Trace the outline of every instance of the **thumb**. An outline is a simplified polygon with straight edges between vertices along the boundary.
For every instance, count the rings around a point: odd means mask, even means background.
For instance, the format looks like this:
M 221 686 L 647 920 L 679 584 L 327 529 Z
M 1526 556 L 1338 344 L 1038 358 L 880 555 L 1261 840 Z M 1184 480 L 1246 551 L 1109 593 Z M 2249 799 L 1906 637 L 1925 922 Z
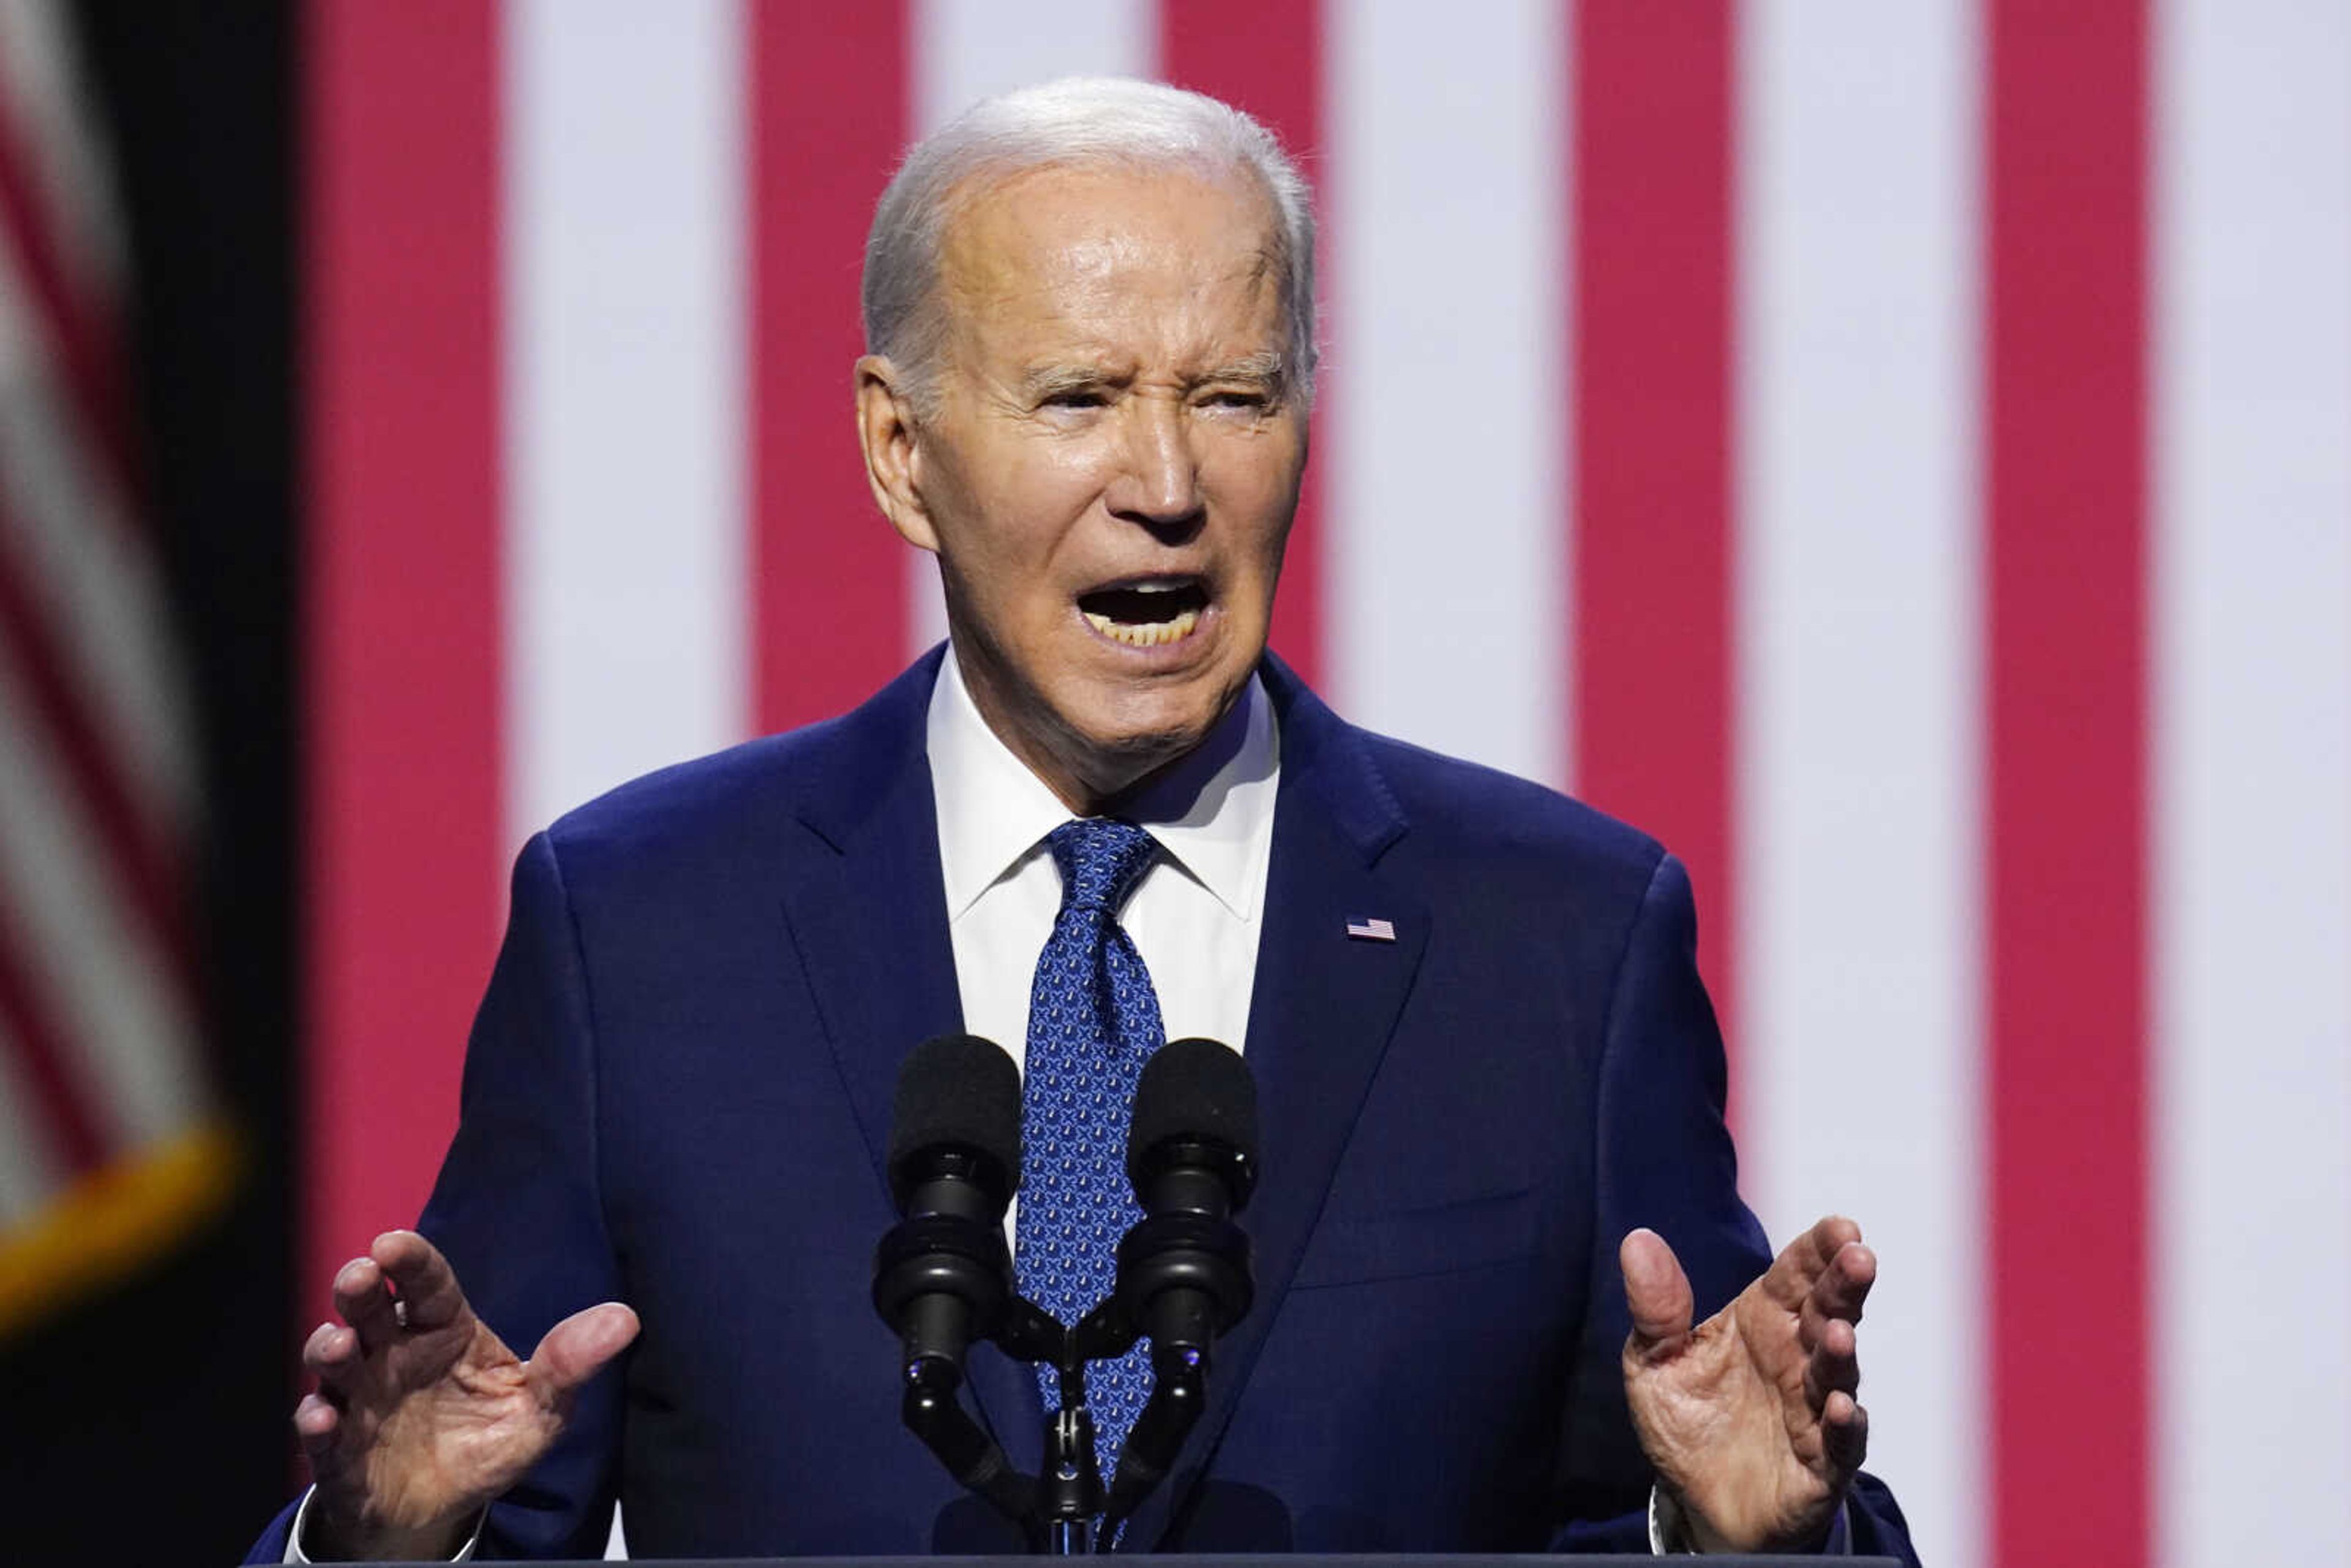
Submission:
M 592 1376 L 631 1343 L 639 1333 L 640 1320 L 631 1308 L 614 1301 L 583 1310 L 552 1326 L 540 1342 L 530 1360 L 528 1373 L 543 1397 L 552 1400 L 565 1396 Z
M 1674 1353 L 1691 1331 L 1694 1295 L 1687 1276 L 1668 1244 L 1654 1231 L 1638 1228 L 1628 1234 L 1620 1247 L 1620 1264 L 1632 1325 L 1628 1352 L 1647 1360 Z

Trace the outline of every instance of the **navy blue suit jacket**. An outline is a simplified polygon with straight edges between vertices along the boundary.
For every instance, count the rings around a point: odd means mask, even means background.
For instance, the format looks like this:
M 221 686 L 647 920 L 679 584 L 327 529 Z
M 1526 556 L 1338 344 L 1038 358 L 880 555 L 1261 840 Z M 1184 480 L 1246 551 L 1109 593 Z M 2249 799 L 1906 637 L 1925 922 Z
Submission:
M 1545 789 L 1355 730 L 1269 659 L 1282 758 L 1270 883 L 1246 1054 L 1261 1091 L 1262 1180 L 1245 1220 L 1257 1246 L 1258 1301 L 1221 1347 L 1209 1403 L 1175 1474 L 1129 1530 L 1130 1544 L 1196 1550 L 1644 1550 L 1648 1470 L 1628 1428 L 1619 1363 L 1627 1325 L 1614 1250 L 1626 1230 L 1646 1224 L 1676 1247 L 1708 1313 L 1766 1266 L 1765 1238 L 1736 1194 L 1718 1030 L 1695 970 L 1692 903 L 1684 873 L 1655 842 Z M 485 1554 L 597 1555 L 616 1495 L 639 1554 L 901 1553 L 1014 1546 L 899 1424 L 893 1339 L 867 1303 L 872 1245 L 894 1218 L 882 1171 L 895 1073 L 916 1041 L 961 1027 L 924 739 L 936 653 L 847 716 L 653 775 L 572 813 L 526 847 L 516 871 L 511 925 L 468 1051 L 461 1126 L 421 1226 L 448 1254 L 480 1313 L 520 1354 L 576 1309 L 617 1297 L 642 1314 L 642 1339 L 585 1393 L 558 1450 L 491 1512 Z M 973 1393 L 1018 1463 L 1035 1465 L 1041 1414 L 1032 1376 L 985 1345 L 973 1353 Z M 1908 1553 L 1890 1498 L 1866 1481 L 1853 1505 L 1855 1547 Z M 1394 925 L 1393 943 L 1350 938 L 1347 925 L 1376 916 Z M 283 1517 L 256 1555 L 283 1549 Z

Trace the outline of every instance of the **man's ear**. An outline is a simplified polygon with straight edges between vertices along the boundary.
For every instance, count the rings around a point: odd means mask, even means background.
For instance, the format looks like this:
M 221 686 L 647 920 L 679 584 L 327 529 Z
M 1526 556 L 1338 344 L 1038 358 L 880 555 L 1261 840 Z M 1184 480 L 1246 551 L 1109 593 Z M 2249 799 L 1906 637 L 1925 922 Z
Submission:
M 870 485 L 878 505 L 899 535 L 915 547 L 936 553 L 938 542 L 920 494 L 917 469 L 920 430 L 905 374 L 886 357 L 869 354 L 857 360 L 854 371 L 859 435 Z

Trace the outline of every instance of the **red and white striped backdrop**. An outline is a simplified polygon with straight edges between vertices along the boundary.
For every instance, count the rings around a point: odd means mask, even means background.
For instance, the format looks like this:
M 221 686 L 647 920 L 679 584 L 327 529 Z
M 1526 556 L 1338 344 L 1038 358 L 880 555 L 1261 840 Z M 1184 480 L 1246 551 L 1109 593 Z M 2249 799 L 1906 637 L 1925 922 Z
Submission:
M 525 832 L 635 771 L 848 706 L 936 633 L 935 589 L 870 507 L 849 422 L 857 258 L 869 209 L 902 142 L 987 91 L 1073 71 L 1158 74 L 1239 101 L 1304 152 L 1327 218 L 1328 380 L 1275 643 L 1357 721 L 1564 785 L 1663 835 L 1691 862 L 1730 1047 L 1747 1192 L 1777 1235 L 1830 1207 L 1860 1215 L 1884 1260 L 1865 1342 L 1876 1449 L 1936 1563 L 2187 1564 L 2308 1557 L 2351 1541 L 2351 12 L 2287 0 L 1905 0 L 1274 5 L 1262 0 L 921 0 L 902 5 L 319 0 L 309 12 L 312 880 L 311 1276 L 417 1206 L 452 1120 L 460 1042 L 500 925 L 503 869 Z

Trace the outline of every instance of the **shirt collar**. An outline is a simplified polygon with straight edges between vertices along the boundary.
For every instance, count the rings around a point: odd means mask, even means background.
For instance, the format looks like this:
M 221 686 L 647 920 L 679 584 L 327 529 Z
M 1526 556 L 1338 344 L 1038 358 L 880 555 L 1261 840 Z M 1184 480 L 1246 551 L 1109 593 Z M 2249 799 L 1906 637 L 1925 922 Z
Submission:
M 1278 782 L 1279 744 L 1270 704 L 1253 674 L 1239 700 L 1202 745 L 1123 807 L 1118 815 L 1147 829 L 1172 862 L 1240 919 L 1253 918 L 1261 904 Z M 971 698 L 951 646 L 941 667 L 926 716 L 926 741 L 936 804 L 944 884 L 950 921 L 957 919 L 991 886 L 1019 867 L 1071 813 L 990 729 Z

